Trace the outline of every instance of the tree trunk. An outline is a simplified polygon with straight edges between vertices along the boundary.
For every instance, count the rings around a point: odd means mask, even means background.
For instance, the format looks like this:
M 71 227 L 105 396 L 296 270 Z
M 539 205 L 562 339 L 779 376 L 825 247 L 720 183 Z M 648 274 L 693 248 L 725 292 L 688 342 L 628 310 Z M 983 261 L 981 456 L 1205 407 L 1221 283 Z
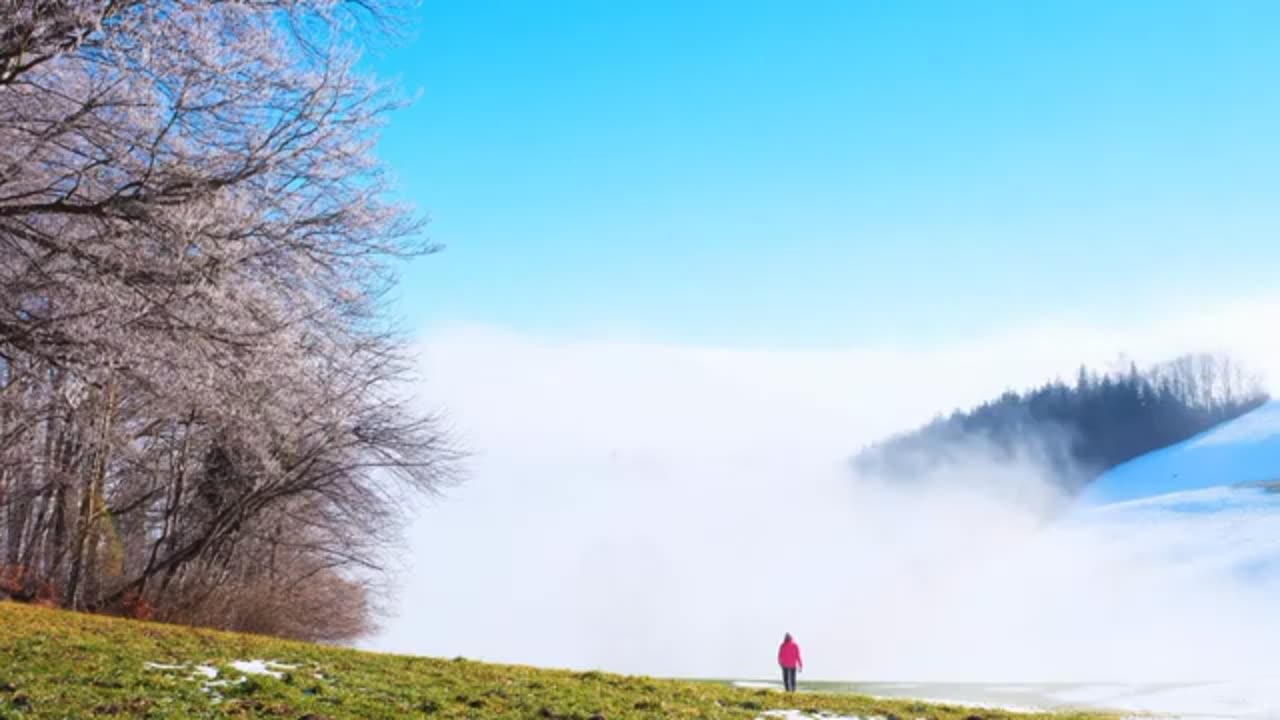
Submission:
M 105 478 L 109 466 L 111 450 L 111 431 L 116 402 L 116 384 L 113 380 L 108 382 L 99 423 L 99 431 L 93 454 L 93 462 L 81 501 L 76 540 L 76 545 L 66 592 L 66 601 L 72 608 L 79 608 L 87 603 L 81 602 L 82 586 L 86 585 L 92 588 L 97 573 L 97 551 L 100 540 L 98 527 L 103 515 Z

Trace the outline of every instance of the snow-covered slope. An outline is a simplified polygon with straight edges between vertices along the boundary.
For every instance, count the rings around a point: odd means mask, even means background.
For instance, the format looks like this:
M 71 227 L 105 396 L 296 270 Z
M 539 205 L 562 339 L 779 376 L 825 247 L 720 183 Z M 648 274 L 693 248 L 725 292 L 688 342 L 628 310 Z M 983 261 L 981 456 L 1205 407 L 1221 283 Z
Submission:
M 1148 454 L 1112 469 L 1096 481 L 1084 495 L 1088 504 L 1106 504 L 1192 490 L 1280 481 L 1280 401 L 1271 401 L 1258 409 L 1183 442 Z
M 1155 692 L 1135 689 L 1093 699 L 1075 698 L 1088 704 L 1165 715 L 1246 718 L 1280 718 L 1280 661 L 1271 650 L 1280 642 L 1280 624 L 1272 611 L 1280 595 L 1280 401 L 1272 401 L 1245 415 L 1178 444 L 1142 456 L 1103 475 L 1085 492 L 1084 502 L 1065 518 L 1060 529 L 1106 545 L 1107 567 L 1120 572 L 1096 580 L 1110 610 L 1101 613 L 1115 633 L 1127 637 L 1134 625 L 1149 621 L 1155 629 L 1146 666 L 1161 658 L 1185 656 L 1169 680 L 1194 679 L 1184 686 Z M 1117 599 L 1136 584 L 1145 589 L 1130 596 L 1140 601 L 1129 606 Z M 1204 658 L 1199 665 L 1185 658 Z

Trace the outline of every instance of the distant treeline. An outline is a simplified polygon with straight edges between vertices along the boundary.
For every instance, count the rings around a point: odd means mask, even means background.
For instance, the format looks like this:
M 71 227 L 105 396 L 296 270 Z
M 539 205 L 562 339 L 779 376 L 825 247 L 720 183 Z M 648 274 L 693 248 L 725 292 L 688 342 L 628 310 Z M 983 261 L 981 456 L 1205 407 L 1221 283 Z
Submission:
M 1126 372 L 1097 373 L 1082 366 L 1073 385 L 1059 380 L 1025 392 L 1010 392 L 974 408 L 938 418 L 924 426 L 862 450 L 852 461 L 857 472 L 893 478 L 916 478 L 976 448 L 1008 457 L 1027 453 L 1045 461 L 1061 482 L 1074 488 L 1087 484 L 1103 471 L 1151 451 L 1181 441 L 1258 407 L 1269 399 L 1257 378 L 1231 357 L 1206 354 L 1187 355 L 1142 371 L 1132 363 Z

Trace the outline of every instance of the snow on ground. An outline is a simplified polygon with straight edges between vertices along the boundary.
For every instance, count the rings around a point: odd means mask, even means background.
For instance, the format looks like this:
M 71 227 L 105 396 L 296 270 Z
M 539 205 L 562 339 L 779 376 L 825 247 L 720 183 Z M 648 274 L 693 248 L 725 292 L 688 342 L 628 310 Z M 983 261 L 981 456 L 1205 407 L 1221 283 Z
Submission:
M 1275 718 L 1280 711 L 1280 678 L 1273 677 L 1199 684 L 1125 696 L 1109 698 L 1102 704 L 1119 710 L 1176 717 L 1182 716 L 1234 718 Z
M 846 716 L 822 713 L 814 714 L 810 714 L 797 710 L 776 710 L 763 712 L 756 720 L 874 720 L 871 718 L 864 718 L 857 716 Z
M 255 660 L 248 661 L 235 661 L 229 664 L 231 667 L 246 675 L 268 675 L 278 679 L 284 677 L 284 671 L 296 669 L 296 665 L 288 665 L 271 661 Z
M 940 695 L 923 695 L 919 697 L 912 696 L 910 699 L 933 704 L 943 704 L 955 707 L 970 708 L 976 710 L 989 710 L 995 708 L 1011 714 L 1032 714 L 1046 712 L 1046 708 L 1006 703 L 998 703 L 983 701 L 959 700 Z M 873 695 L 872 697 L 883 699 L 904 699 L 905 696 L 883 696 Z
M 244 675 L 267 675 L 283 679 L 284 671 L 295 670 L 299 666 L 277 662 L 255 659 L 253 660 L 240 660 L 229 662 L 228 666 Z M 169 671 L 184 671 L 189 670 L 193 673 L 191 678 L 202 677 L 212 680 L 218 678 L 220 670 L 210 665 L 166 664 L 147 662 L 143 665 L 148 670 Z
M 1280 479 L 1280 400 L 1275 400 L 1234 420 L 1220 425 L 1186 441 L 1152 452 L 1116 467 L 1106 473 L 1087 489 L 1086 496 L 1091 502 L 1101 504 L 1154 496 L 1159 494 L 1202 489 L 1219 486 L 1263 482 Z
M 1189 447 L 1205 447 L 1217 445 L 1235 445 L 1260 443 L 1280 434 L 1280 401 L 1268 403 L 1236 420 L 1216 427 L 1190 441 Z
M 885 692 L 892 684 L 851 685 L 849 691 L 877 697 L 914 700 L 975 708 L 997 708 L 1013 713 L 1081 709 L 1090 709 L 1132 715 L 1143 720 L 1176 720 L 1187 718 L 1198 720 L 1258 720 L 1280 717 L 1280 676 L 1216 682 L 1196 682 L 1153 684 L 1101 683 L 1071 685 L 1015 684 L 963 684 L 948 686 L 921 685 L 918 692 Z
M 148 670 L 171 672 L 189 671 L 188 680 L 201 681 L 201 690 L 210 695 L 213 702 L 218 703 L 223 699 L 218 689 L 231 685 L 242 683 L 251 675 L 267 675 L 279 679 L 284 677 L 284 671 L 295 669 L 299 666 L 255 659 L 246 661 L 238 660 L 227 664 L 242 675 L 237 678 L 221 678 L 219 669 L 210 665 L 177 665 L 148 662 L 143 665 Z M 322 677 L 317 673 L 316 678 Z

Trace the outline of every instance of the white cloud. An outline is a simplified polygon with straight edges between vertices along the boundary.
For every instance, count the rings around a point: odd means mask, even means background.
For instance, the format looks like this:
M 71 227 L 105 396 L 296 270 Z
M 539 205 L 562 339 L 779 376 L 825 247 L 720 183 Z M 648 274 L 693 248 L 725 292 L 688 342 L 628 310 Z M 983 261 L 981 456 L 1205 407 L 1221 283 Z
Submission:
M 1011 503 L 1000 480 L 1036 474 L 1032 464 L 994 466 L 976 461 L 948 472 L 971 479 L 968 490 L 909 495 L 850 484 L 844 462 L 861 445 L 949 410 L 1059 375 L 1070 380 L 1079 364 L 1104 365 L 1124 355 L 1144 365 L 1189 350 L 1223 350 L 1280 379 L 1280 337 L 1272 331 L 1280 299 L 1266 298 L 1207 308 L 1180 308 L 1133 327 L 1057 322 L 946 345 L 883 346 L 831 351 L 728 350 L 621 341 L 551 341 L 483 327 L 437 330 L 421 342 L 422 396 L 446 414 L 472 452 L 469 483 L 420 510 L 413 532 L 414 570 L 403 582 L 401 612 L 372 646 L 406 652 L 662 674 L 729 676 L 773 675 L 772 651 L 784 630 L 799 636 L 814 674 L 836 678 L 1013 680 L 1042 671 L 1091 680 L 1090 668 L 1120 672 L 1107 657 L 1143 660 L 1142 650 L 1116 646 L 1126 641 L 1160 648 L 1149 667 L 1168 673 L 1202 668 L 1179 650 L 1178 637 L 1200 637 L 1183 627 L 1157 628 L 1150 620 L 1217 622 L 1224 637 L 1239 637 L 1238 618 L 1226 629 L 1205 594 L 1189 595 L 1165 615 L 1142 615 L 1153 593 L 1176 587 L 1163 571 L 1107 591 L 1108 573 L 1118 572 L 1103 536 L 1083 529 L 1045 539 L 1037 513 Z M 1231 594 L 1221 607 L 1252 612 L 1256 598 Z M 1128 635 L 1107 626 L 1132 620 Z

